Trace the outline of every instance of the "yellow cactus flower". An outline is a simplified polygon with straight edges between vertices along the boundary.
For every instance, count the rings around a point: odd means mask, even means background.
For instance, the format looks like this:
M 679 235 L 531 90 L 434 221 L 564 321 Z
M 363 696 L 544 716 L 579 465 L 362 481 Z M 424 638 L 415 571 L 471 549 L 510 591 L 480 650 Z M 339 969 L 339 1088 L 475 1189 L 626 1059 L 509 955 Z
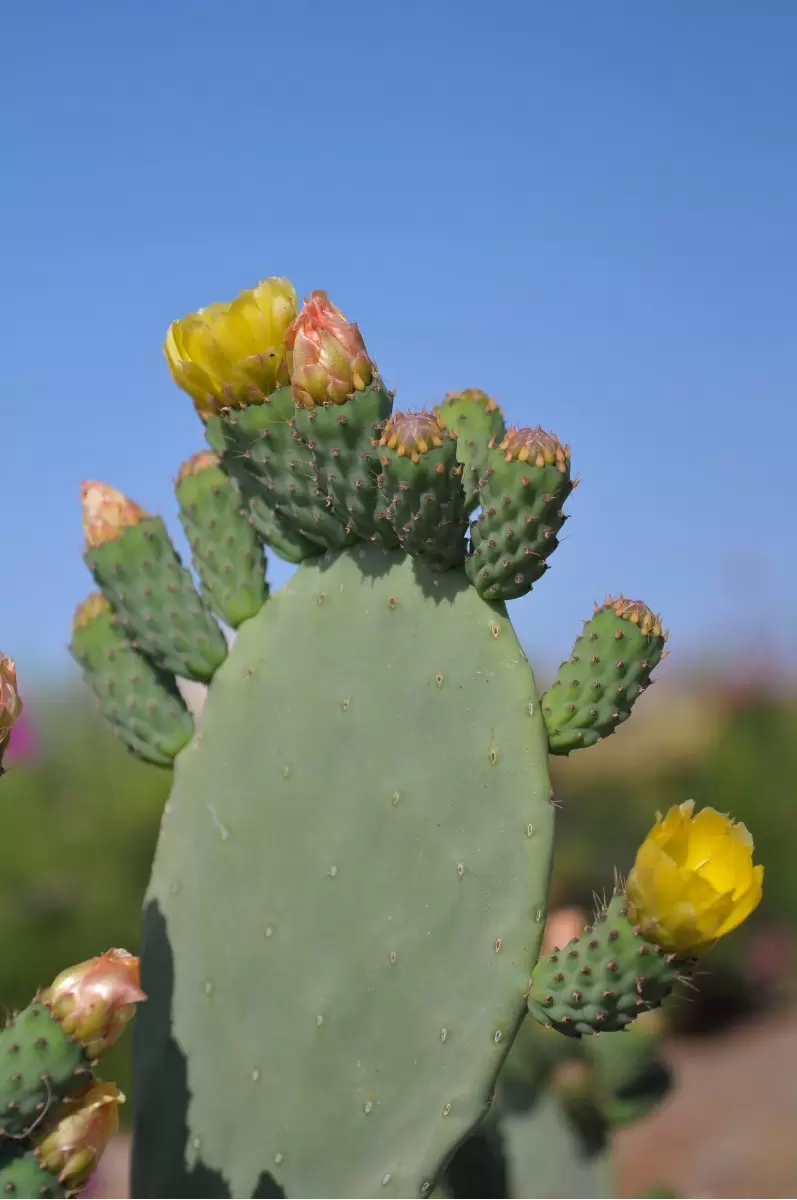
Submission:
M 658 813 L 658 820 L 641 845 L 627 883 L 629 915 L 645 937 L 680 957 L 702 954 L 721 937 L 735 929 L 756 908 L 761 900 L 764 868 L 753 864 L 753 839 L 745 826 L 709 807 L 695 814 L 693 800 L 671 808 L 664 818 Z
M 175 382 L 193 398 L 199 416 L 204 420 L 224 407 L 237 407 L 260 402 L 278 387 L 289 383 L 284 336 L 297 314 L 297 297 L 292 284 L 286 278 L 269 278 L 246 290 L 229 303 L 214 303 L 170 324 L 164 344 L 164 352 Z

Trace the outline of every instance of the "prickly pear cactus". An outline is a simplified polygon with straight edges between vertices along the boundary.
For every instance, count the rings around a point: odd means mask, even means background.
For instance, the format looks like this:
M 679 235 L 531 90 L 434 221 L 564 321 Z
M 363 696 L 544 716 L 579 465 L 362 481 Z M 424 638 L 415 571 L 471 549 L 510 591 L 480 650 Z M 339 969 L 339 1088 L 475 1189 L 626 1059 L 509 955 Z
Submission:
M 126 1099 L 114 1084 L 97 1079 L 92 1072 L 98 1060 L 110 1049 L 132 1017 L 136 1003 L 146 998 L 139 985 L 138 960 L 123 950 L 113 950 L 63 972 L 22 1011 L 10 1017 L 0 1034 L 0 1192 L 7 1197 L 71 1197 L 82 1191 L 118 1126 L 118 1105 Z
M 135 1031 L 136 1103 L 133 1184 L 135 1196 L 429 1196 L 452 1154 L 487 1111 L 499 1071 L 533 997 L 534 1012 L 548 1024 L 567 1022 L 569 1010 L 542 978 L 532 982 L 545 915 L 555 819 L 547 756 L 591 744 L 625 719 L 663 652 L 662 624 L 642 604 L 609 601 L 586 627 L 550 693 L 541 698 L 503 603 L 528 592 L 548 567 L 572 486 L 569 450 L 543 429 L 506 429 L 497 406 L 477 390 L 446 398 L 436 413 L 397 412 L 360 335 L 320 291 L 297 314 L 295 294 L 286 280 L 269 280 L 227 305 L 214 305 L 172 325 L 165 348 L 173 376 L 193 398 L 215 455 L 210 462 L 193 458 L 178 476 L 179 502 L 203 587 L 196 592 L 160 521 L 103 484 L 85 487 L 86 562 L 108 603 L 81 609 L 74 648 L 117 731 L 135 752 L 155 762 L 174 760 L 174 786 L 165 812 L 143 919 L 142 982 L 149 998 Z M 188 743 L 174 675 L 211 681 L 204 710 Z M 298 567 L 289 583 L 267 599 L 253 535 Z M 577 1031 L 599 1029 L 602 1009 L 591 992 L 578 1014 Z M 215 618 L 239 627 L 230 651 Z M 113 650 L 108 667 L 84 646 Z M 626 991 L 613 1008 L 626 1014 Z

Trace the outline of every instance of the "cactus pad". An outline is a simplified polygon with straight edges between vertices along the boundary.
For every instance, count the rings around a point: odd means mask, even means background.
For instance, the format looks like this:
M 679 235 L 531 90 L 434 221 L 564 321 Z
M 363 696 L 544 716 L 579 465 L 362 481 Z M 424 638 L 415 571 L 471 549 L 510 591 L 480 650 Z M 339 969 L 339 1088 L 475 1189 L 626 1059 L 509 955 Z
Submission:
M 456 462 L 456 438 L 444 428 L 433 414 L 424 411 L 399 413 L 388 421 L 379 442 L 381 471 L 379 485 L 393 529 L 401 546 L 411 554 L 422 557 L 437 570 L 445 570 L 464 561 L 466 551 L 465 538 L 467 527 L 464 494 L 461 482 L 462 466 Z
M 471 525 L 472 554 L 468 561 L 468 574 L 481 596 L 490 600 L 509 600 L 525 595 L 547 569 L 546 560 L 558 545 L 558 534 L 566 519 L 561 508 L 575 485 L 571 482 L 569 449 L 561 445 L 556 437 L 540 429 L 510 429 L 504 439 L 486 452 L 479 487 L 480 514 Z
M 99 593 L 94 593 L 77 609 L 69 651 L 81 667 L 106 720 L 133 753 L 154 765 L 171 766 L 176 754 L 189 740 L 193 732 L 193 721 L 179 692 L 174 677 L 160 670 L 134 648 L 117 624 L 108 601 Z
M 571 658 L 562 663 L 553 684 L 543 698 L 543 709 L 551 753 L 566 754 L 575 749 L 593 744 L 609 734 L 628 717 L 635 701 L 649 683 L 652 672 L 663 656 L 667 634 L 663 632 L 661 619 L 641 602 L 608 598 L 601 607 L 596 605 L 594 616 L 586 622 L 582 633 L 576 640 Z
M 246 496 L 256 496 L 294 531 L 323 549 L 336 549 L 356 540 L 326 505 L 326 494 L 319 488 L 311 452 L 298 436 L 293 427 L 295 409 L 290 388 L 280 388 L 260 404 L 233 411 L 225 411 L 221 418 L 227 458 L 237 463 L 236 471 L 246 472 L 249 481 L 240 483 Z
M 628 919 L 624 894 L 615 895 L 592 927 L 566 945 L 541 959 L 533 971 L 528 1010 L 541 1022 L 573 1036 L 621 1030 L 644 1011 L 657 1007 L 670 992 L 678 975 L 678 963 L 673 956 L 641 937 Z
M 479 475 L 484 466 L 485 458 L 491 439 L 499 443 L 505 435 L 505 426 L 503 414 L 494 399 L 479 389 L 466 389 L 462 392 L 449 394 L 435 410 L 435 414 L 442 425 L 457 437 L 457 459 L 463 466 L 463 485 L 466 497 L 466 508 L 469 513 L 478 503 Z
M 70 1093 L 83 1076 L 90 1076 L 90 1066 L 87 1056 L 79 1043 L 64 1033 L 59 1023 L 53 1018 L 45 1004 L 35 1001 L 17 1015 L 0 1033 L 0 1142 L 3 1134 L 11 1136 L 23 1135 L 42 1118 L 54 1101 Z
M 182 564 L 171 542 L 163 521 L 157 517 L 146 517 L 113 537 L 87 548 L 84 559 L 95 580 L 112 604 L 118 620 L 139 649 L 163 669 L 183 678 L 206 682 L 224 659 L 227 648 L 224 636 L 194 588 L 190 573 Z
M 388 523 L 374 516 L 379 509 L 376 477 L 379 471 L 379 458 L 375 447 L 392 407 L 392 397 L 379 379 L 343 403 L 296 407 L 294 428 L 311 453 L 317 489 L 327 498 L 332 510 L 347 530 L 353 530 L 361 539 L 370 540 L 377 534 L 389 536 L 389 544 L 396 545 Z
M 530 669 L 502 607 L 483 603 L 457 568 L 440 575 L 398 551 L 364 546 L 309 561 L 245 626 L 208 692 L 201 739 L 180 755 L 153 868 L 143 945 L 142 984 L 149 997 L 136 1022 L 135 1195 L 195 1195 L 197 1171 L 219 1172 L 232 1195 L 427 1196 L 451 1151 L 484 1112 L 503 1058 L 526 1008 L 525 993 L 543 927 L 553 823 L 544 729 Z M 174 1101 L 175 1061 L 185 1063 L 182 1109 Z M 265 1166 L 272 1192 L 255 1192 Z
M 19 1200 L 45 1200 L 45 1198 L 62 1198 L 70 1194 L 59 1181 L 55 1175 L 42 1166 L 33 1150 L 14 1146 L 8 1150 L 0 1147 L 0 1197 L 15 1197 Z
M 216 614 L 234 629 L 260 610 L 267 594 L 264 553 L 253 528 L 242 511 L 243 501 L 236 481 L 221 469 L 218 456 L 210 451 L 200 451 L 183 464 L 177 479 L 176 490 L 182 524 L 191 546 L 193 560 L 199 574 L 205 599 Z

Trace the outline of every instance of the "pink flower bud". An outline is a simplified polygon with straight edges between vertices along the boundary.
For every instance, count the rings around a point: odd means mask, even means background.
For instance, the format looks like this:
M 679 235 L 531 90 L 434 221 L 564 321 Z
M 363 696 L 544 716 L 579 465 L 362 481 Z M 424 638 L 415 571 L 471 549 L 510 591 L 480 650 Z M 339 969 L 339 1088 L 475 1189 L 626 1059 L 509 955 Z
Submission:
M 294 397 L 297 403 L 309 407 L 327 402 L 342 404 L 355 392 L 366 388 L 373 378 L 374 366 L 369 357 L 357 325 L 349 322 L 323 291 L 314 291 L 286 332 L 285 339 Z
M 90 1059 L 97 1059 L 115 1043 L 134 1014 L 136 1003 L 147 999 L 140 987 L 138 959 L 122 949 L 111 949 L 105 953 L 62 972 L 42 994 L 41 998 L 65 1032 L 83 1045 Z

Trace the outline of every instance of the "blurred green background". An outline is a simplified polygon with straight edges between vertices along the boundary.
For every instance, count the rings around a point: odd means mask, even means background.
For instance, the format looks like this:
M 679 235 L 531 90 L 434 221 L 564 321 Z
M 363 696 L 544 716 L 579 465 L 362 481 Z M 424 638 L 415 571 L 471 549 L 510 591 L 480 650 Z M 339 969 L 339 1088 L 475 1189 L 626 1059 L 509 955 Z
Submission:
M 669 681 L 643 698 L 628 725 L 588 754 L 553 761 L 559 828 L 550 907 L 575 904 L 591 910 L 594 896 L 610 886 L 614 866 L 627 872 L 639 842 L 659 810 L 689 798 L 745 820 L 755 837 L 757 859 L 766 865 L 764 902 L 739 932 L 724 940 L 705 962 L 698 993 L 675 998 L 669 1016 L 679 1032 L 718 1030 L 731 1018 L 771 1003 L 790 984 L 797 919 L 797 874 L 794 869 L 797 822 L 793 780 L 797 777 L 797 691 L 763 682 L 732 683 L 700 674 Z M 170 774 L 134 761 L 102 724 L 82 686 L 77 685 L 26 696 L 25 725 L 14 734 L 0 793 L 0 944 L 3 948 L 0 1000 L 6 1011 L 22 1005 L 61 968 L 114 946 L 137 948 L 139 914 Z M 130 1088 L 129 1033 L 103 1068 L 128 1093 Z

